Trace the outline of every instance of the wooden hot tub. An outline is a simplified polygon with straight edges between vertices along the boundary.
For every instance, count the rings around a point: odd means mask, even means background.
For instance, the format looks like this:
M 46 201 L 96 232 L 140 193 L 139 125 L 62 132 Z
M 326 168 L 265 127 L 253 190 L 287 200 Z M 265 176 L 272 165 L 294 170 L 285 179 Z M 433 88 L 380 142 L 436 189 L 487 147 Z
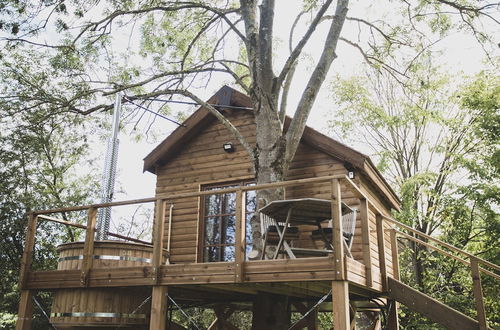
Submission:
M 51 312 L 50 322 L 58 328 L 69 329 L 76 329 L 82 327 L 104 328 L 113 327 L 130 327 L 138 330 L 147 325 L 149 318 L 147 313 L 150 309 L 149 301 L 146 301 L 150 294 L 150 290 L 143 288 L 86 288 L 64 289 L 55 292 Z M 110 268 L 140 266 L 150 266 L 152 262 L 152 246 L 141 244 L 117 241 L 95 241 L 94 246 L 94 251 L 92 268 Z M 59 254 L 58 270 L 70 270 L 81 269 L 82 265 L 84 242 L 79 242 L 61 244 L 57 249 Z

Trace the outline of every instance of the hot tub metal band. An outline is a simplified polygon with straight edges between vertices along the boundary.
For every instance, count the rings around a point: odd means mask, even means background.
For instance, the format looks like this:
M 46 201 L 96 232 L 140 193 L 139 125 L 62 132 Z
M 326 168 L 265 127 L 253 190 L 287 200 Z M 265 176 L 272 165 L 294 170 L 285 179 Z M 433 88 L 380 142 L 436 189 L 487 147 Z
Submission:
M 109 318 L 126 318 L 141 319 L 145 319 L 147 315 L 143 314 L 132 314 L 118 313 L 96 312 L 69 312 L 65 313 L 51 313 L 50 316 L 53 317 L 86 317 Z
M 151 259 L 147 258 L 136 257 L 126 256 L 104 255 L 94 255 L 93 254 L 92 259 L 97 260 L 106 260 L 125 261 L 142 262 L 147 263 L 151 263 Z M 79 255 L 75 256 L 71 256 L 61 257 L 57 260 L 60 262 L 64 261 L 77 260 L 83 260 L 84 256 L 82 255 Z

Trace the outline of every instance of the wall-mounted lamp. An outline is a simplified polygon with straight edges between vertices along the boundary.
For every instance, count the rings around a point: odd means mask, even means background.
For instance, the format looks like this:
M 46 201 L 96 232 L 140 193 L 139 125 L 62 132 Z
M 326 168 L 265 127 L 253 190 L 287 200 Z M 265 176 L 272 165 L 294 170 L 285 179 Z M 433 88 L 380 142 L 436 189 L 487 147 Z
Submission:
M 347 175 L 349 179 L 354 179 L 355 177 L 355 170 L 354 166 L 350 163 L 348 162 L 344 162 L 344 167 L 345 167 L 347 171 Z
M 226 143 L 224 143 L 223 146 L 223 150 L 228 153 L 231 153 L 235 151 L 233 144 L 230 142 Z

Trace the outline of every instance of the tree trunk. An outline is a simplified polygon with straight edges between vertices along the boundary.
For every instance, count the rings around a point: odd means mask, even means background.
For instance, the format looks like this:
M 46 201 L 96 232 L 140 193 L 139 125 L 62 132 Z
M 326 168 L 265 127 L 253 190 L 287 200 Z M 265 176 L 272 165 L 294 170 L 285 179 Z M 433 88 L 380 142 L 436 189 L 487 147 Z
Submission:
M 286 141 L 282 131 L 282 126 L 279 120 L 276 110 L 278 96 L 271 93 L 261 93 L 265 95 L 260 95 L 253 100 L 260 100 L 254 103 L 256 127 L 256 145 L 254 151 L 254 168 L 256 183 L 259 184 L 283 181 L 285 178 L 285 153 Z M 274 200 L 279 200 L 284 198 L 284 189 L 269 189 L 256 191 L 257 203 L 257 210 L 263 207 Z M 252 218 L 251 222 L 253 242 L 253 254 L 254 258 L 260 258 L 262 251 L 262 247 L 260 221 L 259 216 Z
M 285 330 L 289 328 L 291 314 L 289 306 L 288 297 L 279 295 L 272 294 L 265 292 L 259 292 L 254 301 L 253 305 L 252 326 L 252 330 Z
M 256 145 L 254 151 L 254 167 L 256 182 L 258 184 L 283 181 L 286 175 L 285 150 L 286 143 L 276 109 L 278 96 L 271 93 L 259 96 L 256 100 L 265 100 L 261 102 L 254 102 L 255 116 L 257 133 L 256 138 Z M 265 292 L 259 292 L 254 302 L 252 325 L 252 329 L 271 329 L 275 330 L 288 329 L 290 322 L 290 315 L 288 297 L 276 295 Z M 284 199 L 284 189 L 269 189 L 257 191 L 257 210 L 275 200 Z M 261 239 L 260 216 L 252 217 L 253 255 L 259 258 L 263 252 Z M 270 254 L 273 249 L 266 249 Z

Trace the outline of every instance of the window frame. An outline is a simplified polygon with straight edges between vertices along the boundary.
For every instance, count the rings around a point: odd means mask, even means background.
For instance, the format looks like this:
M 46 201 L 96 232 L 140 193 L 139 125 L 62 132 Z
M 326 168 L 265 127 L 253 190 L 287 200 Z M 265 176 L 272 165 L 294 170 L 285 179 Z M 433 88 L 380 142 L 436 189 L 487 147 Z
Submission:
M 206 213 L 206 198 L 214 195 L 205 195 L 199 197 L 199 225 L 198 229 L 199 235 L 197 250 L 197 263 L 214 262 L 234 262 L 232 261 L 223 261 L 219 260 L 215 261 L 205 261 L 205 248 L 211 246 L 217 247 L 220 249 L 223 247 L 235 247 L 235 239 L 233 243 L 225 243 L 221 233 L 226 231 L 228 229 L 223 230 L 223 218 L 226 216 L 236 216 L 236 214 L 219 214 L 215 215 L 220 218 L 220 227 L 219 234 L 220 232 L 219 244 L 206 244 L 205 240 L 206 236 L 205 228 L 206 224 L 206 219 L 210 217 Z M 212 189 L 221 189 L 228 188 L 231 186 L 246 186 L 255 184 L 255 180 L 253 179 L 243 179 L 217 182 L 213 182 L 206 184 L 200 184 L 199 191 L 206 191 Z M 256 209 L 248 212 L 245 205 L 245 216 L 248 217 L 247 214 L 255 214 Z M 221 260 L 222 252 L 219 257 Z M 246 226 L 249 226 L 248 222 Z

